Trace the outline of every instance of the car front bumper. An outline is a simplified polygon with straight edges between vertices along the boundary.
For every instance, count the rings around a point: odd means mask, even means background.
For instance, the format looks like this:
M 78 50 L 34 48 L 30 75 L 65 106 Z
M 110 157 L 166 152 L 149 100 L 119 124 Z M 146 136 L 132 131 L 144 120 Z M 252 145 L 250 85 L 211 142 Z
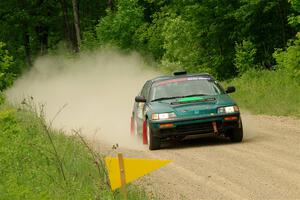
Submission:
M 151 121 L 150 126 L 153 135 L 162 139 L 166 138 L 170 138 L 174 137 L 191 135 L 202 134 L 215 133 L 213 134 L 219 135 L 224 133 L 228 130 L 241 127 L 241 120 L 240 113 L 235 113 L 233 114 L 229 114 L 209 116 L 198 117 L 186 118 L 179 118 L 170 120 L 158 121 Z

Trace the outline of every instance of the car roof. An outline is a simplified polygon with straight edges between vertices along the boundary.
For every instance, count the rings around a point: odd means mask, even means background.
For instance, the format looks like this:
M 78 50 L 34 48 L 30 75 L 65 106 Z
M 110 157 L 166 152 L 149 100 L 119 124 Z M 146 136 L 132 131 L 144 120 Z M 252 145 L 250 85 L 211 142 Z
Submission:
M 209 74 L 207 73 L 199 73 L 197 74 L 191 74 L 177 75 L 161 76 L 159 76 L 149 80 L 149 81 L 153 82 L 151 83 L 158 82 L 167 80 L 178 79 L 176 78 L 192 77 L 200 77 L 198 76 L 202 77 L 209 78 L 213 80 L 215 79 Z

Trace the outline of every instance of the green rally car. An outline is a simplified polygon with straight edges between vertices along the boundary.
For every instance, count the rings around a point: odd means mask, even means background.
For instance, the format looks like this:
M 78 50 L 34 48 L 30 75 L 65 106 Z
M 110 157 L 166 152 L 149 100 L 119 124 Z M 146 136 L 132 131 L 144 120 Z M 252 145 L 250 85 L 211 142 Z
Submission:
M 221 135 L 227 137 L 233 142 L 241 142 L 243 138 L 243 129 L 240 115 L 239 108 L 233 99 L 228 94 L 236 91 L 234 87 L 228 87 L 225 91 L 212 76 L 208 74 L 188 74 L 185 72 L 175 72 L 173 76 L 164 76 L 155 78 L 147 81 L 144 85 L 140 93 L 136 96 L 131 119 L 131 134 L 142 137 L 143 144 L 148 144 L 150 150 L 159 149 L 163 140 L 182 139 L 187 135 L 206 134 L 210 133 L 217 136 Z

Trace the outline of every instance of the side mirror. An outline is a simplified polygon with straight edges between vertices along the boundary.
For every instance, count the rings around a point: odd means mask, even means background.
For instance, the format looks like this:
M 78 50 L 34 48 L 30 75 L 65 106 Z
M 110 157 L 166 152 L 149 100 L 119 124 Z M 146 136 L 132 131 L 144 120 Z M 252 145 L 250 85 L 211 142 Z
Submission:
M 135 98 L 135 102 L 146 102 L 146 101 L 145 97 L 141 96 L 136 96 Z
M 226 89 L 226 93 L 232 93 L 236 91 L 236 88 L 234 86 L 230 86 Z

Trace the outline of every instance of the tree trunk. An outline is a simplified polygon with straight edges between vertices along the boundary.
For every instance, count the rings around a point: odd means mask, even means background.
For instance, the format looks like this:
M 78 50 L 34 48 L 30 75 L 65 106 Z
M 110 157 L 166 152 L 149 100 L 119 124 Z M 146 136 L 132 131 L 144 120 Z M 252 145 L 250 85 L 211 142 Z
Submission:
M 68 16 L 68 11 L 66 3 L 66 0 L 62 0 L 58 1 L 60 2 L 62 9 L 63 15 L 64 21 L 63 19 L 64 24 L 64 28 L 65 36 L 67 42 L 68 48 L 72 49 L 72 43 L 73 39 L 72 32 L 70 28 Z
M 282 36 L 282 46 L 285 46 L 287 42 L 286 35 L 286 22 L 288 21 L 285 12 L 286 5 L 283 5 L 286 3 L 279 0 L 278 3 L 278 14 L 280 17 L 281 28 Z
M 32 65 L 31 51 L 30 44 L 30 37 L 27 29 L 27 25 L 24 25 L 23 28 L 24 32 L 23 33 L 23 40 L 25 51 L 26 60 L 28 67 L 31 67 Z
M 44 55 L 47 54 L 48 50 L 48 43 L 49 27 L 47 22 L 48 21 L 43 18 L 40 18 L 37 25 L 35 29 L 38 37 L 40 48 L 40 55 Z M 37 6 L 44 9 L 39 10 L 36 14 L 39 16 L 45 16 L 46 18 L 47 19 L 51 17 L 51 9 L 52 9 L 48 3 L 44 0 L 38 0 L 37 2 Z
M 40 45 L 40 55 L 44 55 L 47 54 L 48 46 L 48 27 L 45 25 L 40 25 L 36 27 L 36 31 L 37 33 Z
M 32 65 L 32 59 L 30 43 L 30 37 L 28 29 L 28 24 L 29 24 L 27 20 L 21 19 L 20 18 L 20 22 L 21 28 L 23 30 L 20 30 L 22 35 L 23 43 L 25 52 L 25 56 L 27 67 L 31 67 Z M 20 9 L 24 8 L 27 2 L 25 1 L 27 0 L 18 0 L 17 3 L 18 9 Z
M 113 5 L 113 0 L 108 0 L 107 5 L 109 9 L 112 9 Z
M 80 36 L 80 26 L 79 13 L 79 9 L 78 0 L 72 0 L 73 10 L 74 20 L 74 24 L 75 28 L 76 36 L 77 45 L 76 52 L 79 52 L 80 50 L 81 37 Z

